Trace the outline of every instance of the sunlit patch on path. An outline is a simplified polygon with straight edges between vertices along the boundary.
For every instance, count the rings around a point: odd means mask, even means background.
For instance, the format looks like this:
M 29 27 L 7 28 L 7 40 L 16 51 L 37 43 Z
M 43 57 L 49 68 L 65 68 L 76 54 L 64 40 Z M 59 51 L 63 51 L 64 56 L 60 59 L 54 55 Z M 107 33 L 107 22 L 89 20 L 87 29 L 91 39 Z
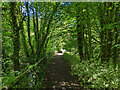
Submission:
M 53 57 L 52 61 L 46 70 L 46 73 L 43 85 L 43 88 L 48 88 L 46 89 L 50 88 L 55 89 L 59 89 L 59 88 L 63 90 L 70 89 L 78 90 L 82 90 L 82 88 L 80 86 L 79 82 L 78 82 L 76 77 L 72 76 L 70 73 L 70 65 L 68 65 L 67 61 L 64 60 L 63 53 L 58 53 Z
M 63 53 L 58 53 L 55 55 L 63 55 Z

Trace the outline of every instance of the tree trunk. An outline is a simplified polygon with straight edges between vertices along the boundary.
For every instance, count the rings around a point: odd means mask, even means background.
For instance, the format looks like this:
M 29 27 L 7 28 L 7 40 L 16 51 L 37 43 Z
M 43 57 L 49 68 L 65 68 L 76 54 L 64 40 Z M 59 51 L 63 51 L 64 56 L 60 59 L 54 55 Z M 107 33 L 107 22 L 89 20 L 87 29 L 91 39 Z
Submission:
M 13 32 L 13 40 L 14 50 L 13 55 L 14 69 L 15 71 L 19 70 L 19 65 L 20 67 L 19 60 L 19 49 L 20 51 L 19 44 L 20 46 L 19 39 L 19 32 L 18 28 L 15 14 L 16 2 L 11 2 L 10 4 L 10 8 L 11 12 L 9 13 L 11 13 L 12 21 L 11 26 L 12 24 Z
M 101 61 L 102 63 L 106 60 L 106 56 L 105 49 L 106 51 L 105 44 L 105 34 L 104 30 L 102 30 L 104 26 L 104 9 L 102 8 L 103 6 L 102 7 L 101 2 L 98 6 L 98 12 L 100 24 L 101 27 L 100 34 L 101 46 L 100 44 L 101 52 Z
M 90 60 L 91 55 L 92 57 L 92 53 L 91 40 L 91 30 L 90 19 L 89 8 L 88 10 L 89 6 L 87 6 L 87 18 L 88 16 L 87 21 L 87 26 L 88 30 L 89 42 L 89 47 L 88 60 Z
M 77 37 L 78 41 L 78 49 L 81 61 L 82 59 L 83 61 L 83 24 L 79 21 L 82 21 L 79 14 L 81 13 L 79 12 L 81 12 L 79 7 L 78 6 L 77 15 L 77 19 L 76 17 L 77 23 L 77 33 L 78 39 Z M 76 5 L 79 6 L 79 3 Z
M 89 60 L 89 58 L 88 47 L 87 39 L 88 37 L 87 38 L 88 33 L 86 29 L 86 34 L 85 43 L 85 47 L 86 45 L 85 50 L 86 58 L 84 58 Z
M 115 46 L 113 52 L 113 60 L 114 66 L 116 69 L 116 65 L 118 62 L 118 48 L 119 47 Z M 118 32 L 119 34 L 117 26 L 115 25 L 114 31 L 115 35 L 115 45 L 119 44 L 118 41 Z M 119 21 L 118 23 L 119 17 L 118 18 L 119 11 L 119 7 L 120 6 L 116 7 L 115 14 L 115 21 L 117 24 L 118 25 L 119 25 Z M 119 5 L 120 5 L 120 4 L 119 3 Z
M 36 51 L 38 59 L 40 55 L 39 54 L 39 49 L 40 51 L 39 47 L 40 49 L 39 42 L 40 44 L 39 38 L 41 37 L 39 37 L 38 24 L 38 4 L 36 2 L 36 28 L 37 32 L 36 30 L 37 36 L 36 34 L 37 38 L 37 53 Z
M 35 14 L 34 9 L 32 9 L 33 11 L 33 26 L 34 26 L 35 38 L 35 39 L 37 43 L 37 38 L 36 27 L 35 18 Z
M 39 56 L 42 50 L 42 46 L 43 47 L 48 36 L 49 35 L 49 31 L 50 25 L 52 21 L 53 16 L 57 10 L 58 7 L 60 3 L 56 3 L 56 6 L 55 6 L 51 15 L 49 18 L 46 31 L 45 37 L 44 37 L 42 42 L 41 43 L 39 50 Z
M 112 50 L 112 43 L 113 39 L 112 35 L 113 37 L 112 29 L 108 29 L 108 33 L 107 44 L 107 63 L 109 61 L 112 55 L 111 56 Z M 107 19 L 108 24 L 111 24 L 112 23 L 113 11 L 113 7 L 111 6 L 113 6 L 111 2 L 109 2 L 108 4 L 108 8 L 107 12 L 108 10 L 107 14 L 108 12 Z M 109 8 L 112 8 L 110 11 Z
M 29 57 L 28 48 L 26 44 L 26 41 L 24 33 L 23 22 L 22 24 L 21 27 L 22 25 L 21 32 L 23 44 L 24 46 L 23 45 L 24 51 L 27 57 Z
M 27 26 L 28 30 L 28 40 L 30 47 L 32 51 L 32 56 L 34 53 L 34 51 L 31 43 L 30 32 L 30 19 L 28 6 L 28 2 L 26 2 L 27 14 L 28 18 L 28 22 Z

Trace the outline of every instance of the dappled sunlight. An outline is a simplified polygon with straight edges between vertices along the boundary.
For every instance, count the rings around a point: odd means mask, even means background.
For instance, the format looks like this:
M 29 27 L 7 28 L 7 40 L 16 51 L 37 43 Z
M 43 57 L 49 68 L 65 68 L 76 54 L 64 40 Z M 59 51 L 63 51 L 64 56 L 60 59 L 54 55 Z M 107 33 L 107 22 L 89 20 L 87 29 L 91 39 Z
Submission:
M 62 52 L 64 53 L 66 50 L 65 49 L 61 49 Z
M 53 81 L 54 83 L 54 85 L 50 87 L 54 89 L 58 88 L 62 88 L 62 90 L 65 89 L 66 90 L 66 88 L 71 88 L 76 87 L 74 88 L 79 88 L 79 84 L 75 83 L 76 82 L 72 82 L 60 81 Z M 45 88 L 45 87 L 44 86 L 44 88 Z
M 51 59 L 54 60 L 50 63 L 49 67 L 46 71 L 46 75 L 45 78 L 43 88 L 52 88 L 54 90 L 59 89 L 66 90 L 71 89 L 80 90 L 80 86 L 81 87 L 79 82 L 78 81 L 76 77 L 74 77 L 69 73 L 70 67 L 67 66 L 67 64 L 62 55 L 64 54 L 62 53 L 57 53 L 54 58 Z
M 55 55 L 63 55 L 63 53 L 58 53 Z
M 58 83 L 62 86 L 78 86 L 79 88 L 79 84 L 72 82 L 65 82 L 63 81 Z
M 70 83 L 66 82 L 60 82 L 58 83 L 62 86 L 70 86 Z
M 24 2 L 2 2 L 1 9 L 2 7 L 2 21 L 1 19 L 2 27 L 2 32 L 0 29 L 0 66 L 2 72 L 2 76 L 0 78 L 0 83 L 2 82 L 0 89 L 4 90 L 4 88 L 33 88 L 38 89 L 46 86 L 46 90 L 49 90 L 49 88 L 55 88 L 55 90 L 70 90 L 69 88 L 72 88 L 72 90 L 80 90 L 84 88 L 112 88 L 112 89 L 120 87 L 119 82 L 120 82 L 119 78 L 119 67 L 120 61 L 119 63 L 120 53 L 119 54 L 120 47 L 119 43 L 120 35 L 119 37 L 120 29 L 120 23 L 119 19 L 120 15 L 120 4 L 118 0 L 114 0 L 115 2 L 89 3 L 90 2 L 94 0 L 86 0 L 88 3 L 80 2 L 69 2 L 66 0 L 63 2 L 59 1 L 55 2 L 52 0 L 50 0 L 54 2 L 34 2 L 37 0 L 32 0 L 28 2 Z
M 57 64 L 54 62 L 52 62 L 52 64 Z

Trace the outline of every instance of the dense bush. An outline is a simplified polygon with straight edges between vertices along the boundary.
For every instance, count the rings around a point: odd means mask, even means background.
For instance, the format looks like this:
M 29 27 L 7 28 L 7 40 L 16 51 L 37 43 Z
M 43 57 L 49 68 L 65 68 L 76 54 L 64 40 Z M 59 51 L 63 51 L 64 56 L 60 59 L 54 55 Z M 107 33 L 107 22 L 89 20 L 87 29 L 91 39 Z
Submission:
M 38 88 L 42 88 L 43 80 L 44 80 L 45 70 L 47 66 L 51 61 L 51 59 L 55 53 L 56 52 L 51 52 L 50 54 L 46 55 L 44 59 L 43 60 L 43 61 L 47 60 L 47 62 L 40 62 L 42 63 L 38 66 L 40 67 L 36 67 L 33 63 L 32 65 L 30 64 L 27 65 L 27 62 L 25 65 L 21 70 L 22 71 L 11 71 L 11 73 L 9 69 L 11 69 L 10 66 L 13 67 L 12 64 L 13 66 L 12 62 L 9 61 L 11 60 L 5 62 L 3 65 L 7 64 L 9 66 L 5 69 L 7 69 L 5 74 L 5 72 L 2 72 L 2 87 L 0 87 L 1 88 L 5 86 L 8 86 L 12 84 L 10 83 L 13 83 L 16 79 L 15 75 L 19 76 L 23 76 L 21 75 L 27 71 L 25 70 L 27 70 L 30 69 L 30 72 L 27 73 L 29 74 L 26 74 L 22 77 L 18 83 L 18 85 L 16 85 L 13 87 L 11 88 L 20 88 L 18 87 L 27 88 L 34 88 L 32 87 Z M 29 68 L 34 67 L 34 69 L 32 69 Z M 42 64 L 45 63 L 47 64 Z
M 108 65 L 104 63 L 104 64 L 99 63 L 101 62 L 96 61 L 92 62 L 91 60 L 87 61 L 88 60 L 84 61 L 80 61 L 79 57 L 71 54 L 65 53 L 64 52 L 64 56 L 67 61 L 68 59 L 71 65 L 72 72 L 70 73 L 73 75 L 77 75 L 79 80 L 82 86 L 83 84 L 85 88 L 117 88 L 118 86 L 119 79 L 118 78 L 118 66 L 115 70 L 113 67 L 115 67 L 111 64 Z

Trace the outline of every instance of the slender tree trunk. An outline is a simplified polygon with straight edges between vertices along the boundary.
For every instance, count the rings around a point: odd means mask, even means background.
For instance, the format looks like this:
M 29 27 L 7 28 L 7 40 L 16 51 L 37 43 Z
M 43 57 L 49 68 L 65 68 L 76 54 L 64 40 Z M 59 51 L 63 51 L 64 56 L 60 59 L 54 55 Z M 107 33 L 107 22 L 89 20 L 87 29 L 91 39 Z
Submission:
M 56 3 L 56 6 L 55 6 L 51 15 L 49 18 L 46 31 L 45 37 L 44 37 L 42 42 L 41 43 L 39 50 L 39 56 L 42 50 L 42 46 L 43 47 L 48 36 L 49 35 L 49 31 L 50 25 L 52 21 L 53 16 L 57 10 L 58 7 L 60 3 Z
M 23 46 L 26 57 L 29 57 L 28 46 L 27 48 L 26 41 L 26 37 L 24 33 L 23 21 L 18 23 L 20 24 L 20 27 L 21 33 Z M 22 12 L 22 4 L 21 7 L 19 6 L 18 5 L 20 14 L 18 14 L 20 17 L 21 20 Z
M 118 48 L 119 47 L 115 46 L 113 52 L 113 60 L 114 66 L 116 69 L 116 65 L 118 62 L 118 55 L 119 51 L 118 53 Z M 115 25 L 114 31 L 115 35 L 115 45 L 119 44 L 118 43 L 118 32 L 119 34 L 117 26 Z M 118 18 L 119 11 L 119 7 L 120 6 L 116 7 L 115 14 L 115 21 L 117 24 L 118 25 L 119 25 L 119 21 L 118 23 L 119 17 Z M 120 5 L 120 4 L 119 3 L 119 5 Z
M 84 27 L 85 28 L 83 23 L 82 25 L 82 30 L 81 28 L 82 32 L 82 36 L 83 46 L 83 60 L 86 60 L 86 41 L 84 40 L 86 40 L 84 35 L 85 33 Z
M 88 32 L 86 29 L 86 34 L 85 45 L 86 43 L 85 47 L 86 45 L 85 51 L 86 55 L 86 59 L 90 60 L 89 59 L 88 46 L 87 40 L 88 36 L 87 38 Z
M 88 10 L 89 6 L 88 5 L 87 10 L 87 18 L 88 16 L 87 21 L 87 26 L 88 30 L 89 42 L 89 47 L 88 60 L 90 60 L 91 55 L 92 57 L 92 53 L 91 40 L 91 30 L 90 19 L 89 8 Z
M 33 11 L 33 26 L 34 26 L 35 38 L 35 39 L 37 43 L 37 38 L 36 27 L 35 18 L 35 14 L 34 9 L 32 9 Z
M 32 51 L 32 56 L 34 53 L 33 47 L 31 43 L 30 32 L 30 19 L 28 6 L 28 2 L 26 2 L 27 13 L 28 19 L 28 26 L 27 24 L 28 32 L 28 40 L 30 47 Z
M 77 14 L 77 19 L 76 17 L 77 23 L 77 33 L 78 39 L 77 37 L 78 41 L 78 49 L 81 61 L 82 59 L 83 61 L 83 26 L 81 22 L 79 21 L 82 21 L 79 14 L 81 13 L 79 12 L 81 12 L 79 7 L 78 7 Z M 77 6 L 79 6 L 79 2 L 78 5 Z
M 19 39 L 19 32 L 17 24 L 17 22 L 15 14 L 16 2 L 11 2 L 10 4 L 10 8 L 11 12 L 9 13 L 11 13 L 12 21 L 13 35 L 13 40 L 14 50 L 13 55 L 14 69 L 15 71 L 19 70 L 19 65 L 20 67 L 19 60 L 19 49 L 20 51 L 19 44 L 20 46 Z
M 102 30 L 104 26 L 104 11 L 102 7 L 103 7 L 101 4 L 101 2 L 98 7 L 98 12 L 100 24 L 101 28 L 100 32 L 100 36 L 101 44 L 100 43 L 101 47 L 100 45 L 101 49 L 101 62 L 103 63 L 106 59 L 105 46 L 105 34 L 104 30 Z
M 34 29 L 33 27 L 34 31 L 34 35 L 35 33 L 34 37 L 35 35 L 35 51 L 37 54 L 37 33 L 36 28 L 35 17 L 35 13 L 34 8 L 32 9 L 33 13 L 33 23 Z
M 39 49 L 40 51 L 39 47 L 40 49 L 39 42 L 40 44 L 39 38 L 41 37 L 39 37 L 38 24 L 38 4 L 36 2 L 36 28 L 37 32 L 36 30 L 37 34 L 36 37 L 37 35 L 37 56 L 39 59 L 40 54 L 39 56 Z
M 107 42 L 108 35 L 108 31 L 110 30 L 106 29 L 103 29 L 102 27 L 103 31 L 102 29 L 104 35 L 103 44 L 102 42 L 104 56 L 104 61 L 103 62 L 108 60 L 107 54 L 108 56 L 108 50 L 107 52 L 108 49 L 107 44 L 108 40 Z M 104 26 L 108 24 L 108 22 L 107 15 L 104 13 L 108 13 L 107 7 L 107 3 L 105 1 L 104 3 L 103 6 L 104 4 L 103 9 L 104 7 L 103 16 L 103 26 L 106 27 Z
M 24 46 L 23 45 L 24 51 L 27 57 L 29 57 L 28 48 L 26 44 L 26 41 L 24 33 L 23 22 L 22 24 L 21 27 L 22 25 L 21 32 L 23 44 Z
M 107 47 L 107 52 L 108 50 L 107 55 L 107 62 L 111 59 L 109 58 L 113 55 L 111 55 L 112 51 L 112 42 L 113 38 L 112 35 L 113 37 L 112 29 L 108 29 L 108 33 L 107 44 L 108 42 Z M 108 11 L 107 9 L 108 13 L 107 11 L 108 15 L 107 17 L 109 18 L 107 20 L 108 24 L 111 24 L 112 22 L 113 13 L 112 15 L 113 10 L 112 12 L 113 9 L 109 10 L 109 8 L 114 8 L 111 6 L 113 6 L 111 2 L 109 2 L 108 5 Z

